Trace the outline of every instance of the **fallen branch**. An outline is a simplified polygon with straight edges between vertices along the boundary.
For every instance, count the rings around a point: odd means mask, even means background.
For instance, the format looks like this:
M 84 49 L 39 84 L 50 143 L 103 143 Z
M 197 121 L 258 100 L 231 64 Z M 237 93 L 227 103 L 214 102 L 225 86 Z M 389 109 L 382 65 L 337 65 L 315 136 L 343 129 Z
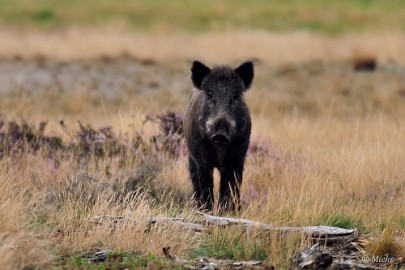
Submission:
M 152 224 L 169 222 L 170 223 L 179 225 L 187 229 L 190 229 L 194 231 L 201 232 L 205 230 L 204 226 L 202 224 L 184 221 L 184 220 L 179 218 L 175 218 L 160 216 L 156 216 L 158 217 L 153 217 L 150 219 L 150 223 Z
M 235 225 L 241 225 L 246 229 L 257 229 L 268 232 L 276 232 L 289 233 L 294 232 L 303 233 L 315 240 L 319 242 L 326 242 L 329 244 L 352 242 L 358 238 L 358 229 L 348 229 L 326 226 L 314 226 L 292 227 L 275 226 L 260 222 L 246 219 L 215 216 L 197 211 L 195 212 L 203 217 L 206 224 L 202 224 L 197 222 L 190 222 L 180 218 L 177 218 L 161 216 L 152 217 L 149 221 L 149 225 L 153 225 L 157 223 L 169 223 L 178 225 L 197 232 L 202 232 L 206 230 L 205 225 L 228 226 Z M 130 219 L 128 217 L 120 216 L 96 216 L 90 221 L 99 224 L 105 220 L 113 221 L 115 223 Z
M 210 224 L 214 224 L 218 226 L 238 225 L 238 224 L 243 226 L 246 228 L 254 228 L 262 230 L 271 232 L 275 231 L 288 233 L 291 232 L 301 232 L 307 234 L 312 238 L 322 241 L 326 241 L 329 243 L 348 242 L 356 240 L 358 237 L 358 229 L 347 229 L 335 227 L 325 226 L 314 226 L 292 227 L 283 227 L 275 226 L 255 221 L 244 219 L 223 217 L 210 215 L 202 212 L 196 211 L 196 213 L 203 216 L 206 223 Z
M 149 221 L 149 225 L 153 225 L 157 223 L 169 223 L 178 225 L 183 227 L 187 229 L 190 229 L 197 232 L 201 232 L 205 230 L 204 226 L 203 225 L 198 223 L 188 222 L 183 219 L 179 218 L 166 217 L 162 216 L 155 216 L 157 217 L 152 217 Z M 121 222 L 126 220 L 130 220 L 130 218 L 129 217 L 121 216 L 95 216 L 88 222 L 99 224 L 106 220 L 111 221 L 115 223 Z
M 96 216 L 92 218 L 89 222 L 94 223 L 100 224 L 105 220 L 107 220 L 115 222 L 115 223 L 118 222 L 126 220 L 130 219 L 129 218 L 124 216 L 108 216 L 102 215 L 104 216 Z

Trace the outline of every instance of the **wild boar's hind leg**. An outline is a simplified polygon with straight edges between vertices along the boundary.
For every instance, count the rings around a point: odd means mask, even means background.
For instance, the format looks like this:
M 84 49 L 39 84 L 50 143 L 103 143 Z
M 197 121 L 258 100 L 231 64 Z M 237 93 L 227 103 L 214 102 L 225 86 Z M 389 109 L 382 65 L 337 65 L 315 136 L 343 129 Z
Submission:
M 192 158 L 189 158 L 189 170 L 192 181 L 194 194 L 195 198 L 197 202 L 197 206 L 202 209 L 208 210 L 212 210 L 214 197 L 213 192 L 213 168 L 200 168 Z

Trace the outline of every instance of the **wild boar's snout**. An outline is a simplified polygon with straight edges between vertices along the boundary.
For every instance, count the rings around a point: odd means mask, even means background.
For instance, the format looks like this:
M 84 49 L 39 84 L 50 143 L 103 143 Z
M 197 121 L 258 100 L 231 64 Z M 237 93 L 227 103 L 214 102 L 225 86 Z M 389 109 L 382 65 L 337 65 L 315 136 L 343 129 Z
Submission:
M 215 146 L 219 147 L 223 147 L 228 146 L 230 141 L 228 136 L 226 134 L 220 133 L 215 133 L 211 138 L 211 140 Z
M 226 114 L 222 114 L 214 120 L 213 127 L 214 127 L 213 131 L 213 135 L 211 136 L 211 140 L 213 144 L 217 147 L 224 147 L 229 145 L 231 139 L 232 131 L 234 127 L 233 122 L 224 115 Z

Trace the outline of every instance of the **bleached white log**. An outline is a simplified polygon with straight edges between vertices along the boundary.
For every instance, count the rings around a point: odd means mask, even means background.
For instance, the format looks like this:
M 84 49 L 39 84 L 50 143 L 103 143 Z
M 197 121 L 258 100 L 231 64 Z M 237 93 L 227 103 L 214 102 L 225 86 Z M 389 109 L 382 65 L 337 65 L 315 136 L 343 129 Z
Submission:
M 275 226 L 260 222 L 246 219 L 217 216 L 210 215 L 202 212 L 197 211 L 195 212 L 203 216 L 206 223 L 215 225 L 220 226 L 237 225 L 238 224 L 243 226 L 246 228 L 255 228 L 266 231 L 273 232 L 301 232 L 307 234 L 314 239 L 319 238 L 319 240 L 325 240 L 330 243 L 339 242 L 346 242 L 353 241 L 358 238 L 358 229 L 349 229 L 327 226 L 311 226 L 293 227 Z

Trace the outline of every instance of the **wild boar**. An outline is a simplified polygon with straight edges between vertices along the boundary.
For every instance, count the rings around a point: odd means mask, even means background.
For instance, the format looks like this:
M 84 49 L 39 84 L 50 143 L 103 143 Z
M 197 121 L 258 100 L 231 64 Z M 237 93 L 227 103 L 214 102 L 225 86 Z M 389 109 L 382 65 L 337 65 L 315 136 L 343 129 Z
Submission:
M 214 199 L 213 190 L 214 186 L 213 179 L 213 171 L 216 167 L 220 173 L 219 206 L 223 209 L 233 210 L 239 208 L 240 195 L 239 190 L 242 180 L 245 158 L 249 145 L 251 130 L 251 120 L 249 111 L 244 99 L 244 92 L 250 88 L 254 75 L 254 66 L 252 61 L 247 61 L 235 69 L 225 65 L 221 65 L 210 68 L 198 61 L 194 61 L 191 70 L 191 77 L 194 87 L 191 94 L 184 118 L 184 128 L 189 154 L 189 171 L 193 186 L 194 194 L 198 207 L 208 210 L 213 209 Z

